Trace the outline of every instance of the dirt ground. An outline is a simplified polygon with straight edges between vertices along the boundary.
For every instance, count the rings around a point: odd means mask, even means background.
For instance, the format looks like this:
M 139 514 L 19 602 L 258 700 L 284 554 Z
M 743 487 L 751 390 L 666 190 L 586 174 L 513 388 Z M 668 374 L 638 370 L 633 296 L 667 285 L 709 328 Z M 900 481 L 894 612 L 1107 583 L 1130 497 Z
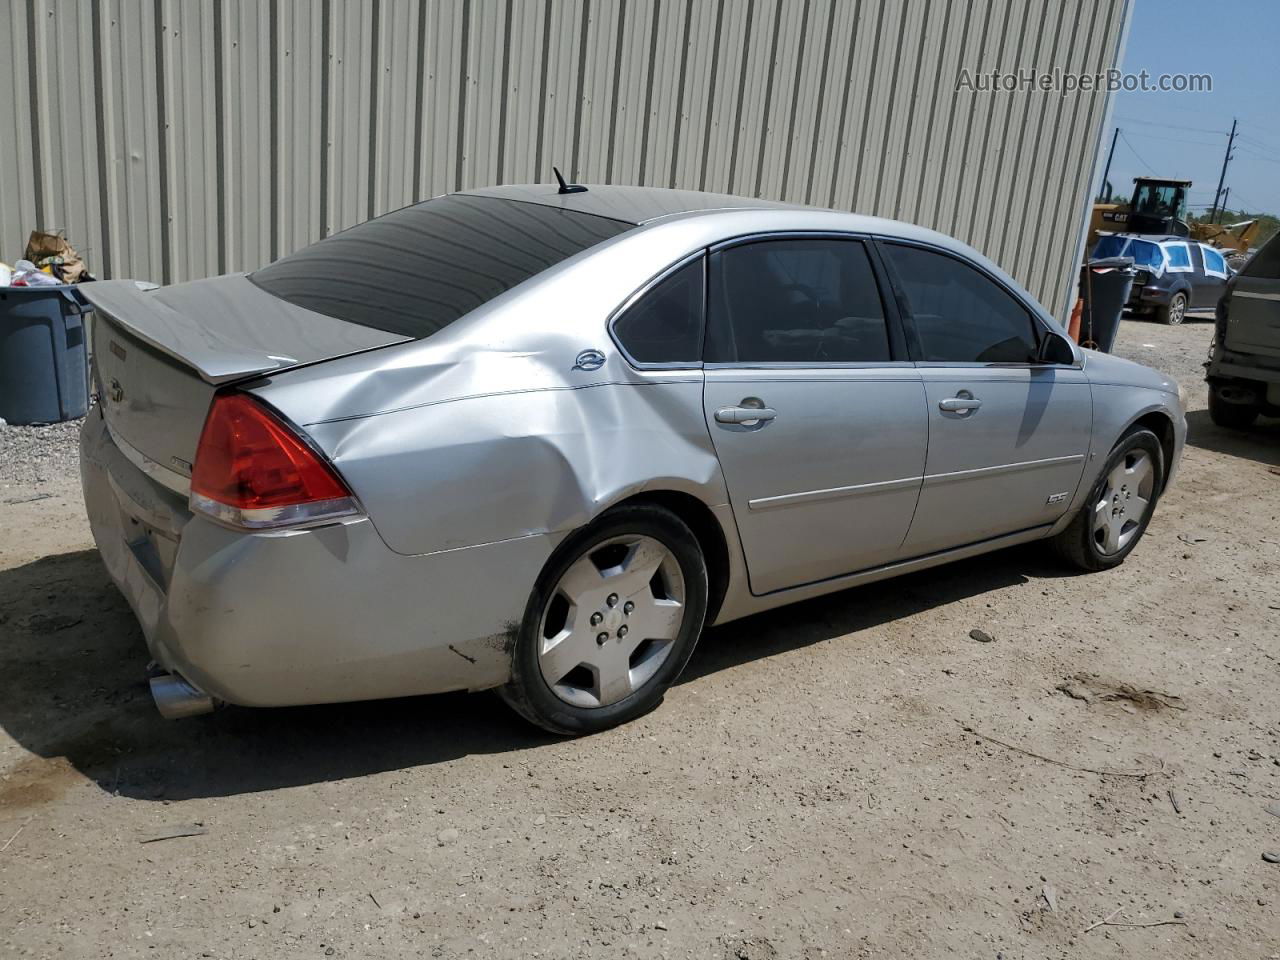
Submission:
M 1126 320 L 1118 351 L 1176 375 L 1190 396 L 1190 440 L 1180 473 L 1138 551 L 1116 572 L 1071 576 L 1032 546 L 775 611 L 711 631 L 661 709 L 621 730 L 570 742 L 538 735 L 489 695 L 454 695 L 345 706 L 269 711 L 234 709 L 177 724 L 159 719 L 143 683 L 147 657 L 136 622 L 97 561 L 82 512 L 73 455 L 50 454 L 42 468 L 8 471 L 0 488 L 0 956 L 46 957 L 532 957 L 1269 958 L 1280 957 L 1280 866 L 1261 855 L 1279 852 L 1280 751 L 1280 424 L 1231 435 L 1208 422 L 1201 374 L 1211 325 L 1193 321 L 1178 329 Z M 14 429 L 0 432 L 0 465 L 16 459 Z M 156 835 L 193 825 L 201 834 L 146 843 Z

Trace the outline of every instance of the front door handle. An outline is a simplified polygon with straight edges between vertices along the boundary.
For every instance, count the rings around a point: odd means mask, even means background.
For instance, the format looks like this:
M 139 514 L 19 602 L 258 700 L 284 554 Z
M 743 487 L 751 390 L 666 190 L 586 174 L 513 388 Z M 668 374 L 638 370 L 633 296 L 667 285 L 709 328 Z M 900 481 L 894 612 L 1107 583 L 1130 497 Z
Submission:
M 945 399 L 939 402 L 939 409 L 945 412 L 952 412 L 967 413 L 978 409 L 982 406 L 982 401 L 970 395 L 965 390 L 958 396 Z
M 776 410 L 766 407 L 729 406 L 716 409 L 714 416 L 717 422 L 727 424 L 752 424 L 758 422 L 770 421 L 776 418 L 777 414 Z

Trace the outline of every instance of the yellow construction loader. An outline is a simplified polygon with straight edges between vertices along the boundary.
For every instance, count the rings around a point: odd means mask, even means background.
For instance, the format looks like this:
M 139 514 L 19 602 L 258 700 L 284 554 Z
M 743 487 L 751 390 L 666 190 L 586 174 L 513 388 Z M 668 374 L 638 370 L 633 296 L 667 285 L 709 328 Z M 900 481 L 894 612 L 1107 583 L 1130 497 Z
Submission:
M 1260 229 L 1260 221 L 1255 218 L 1231 224 L 1222 225 L 1204 222 L 1195 222 L 1190 225 L 1191 237 L 1197 241 L 1211 245 L 1223 251 L 1227 263 L 1234 270 L 1239 271 L 1249 259 L 1249 250 L 1255 245 Z

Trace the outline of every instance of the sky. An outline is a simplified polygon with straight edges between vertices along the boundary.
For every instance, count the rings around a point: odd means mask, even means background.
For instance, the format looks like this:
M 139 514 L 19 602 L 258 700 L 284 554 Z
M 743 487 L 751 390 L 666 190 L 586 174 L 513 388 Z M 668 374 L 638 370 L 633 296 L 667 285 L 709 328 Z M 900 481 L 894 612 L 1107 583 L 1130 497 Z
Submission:
M 1213 201 L 1233 116 L 1239 121 L 1237 145 L 1224 182 L 1230 189 L 1229 208 L 1280 214 L 1280 75 L 1280 3 L 1275 0 L 1241 0 L 1220 4 L 1179 0 L 1136 0 L 1121 66 L 1128 73 L 1147 69 L 1153 78 L 1165 73 L 1208 73 L 1213 77 L 1212 92 L 1118 92 L 1114 95 L 1111 127 L 1104 131 L 1097 185 L 1115 127 L 1121 128 L 1109 177 L 1116 193 L 1129 196 L 1134 175 L 1151 175 L 1194 180 L 1189 198 L 1192 213 L 1204 212 Z

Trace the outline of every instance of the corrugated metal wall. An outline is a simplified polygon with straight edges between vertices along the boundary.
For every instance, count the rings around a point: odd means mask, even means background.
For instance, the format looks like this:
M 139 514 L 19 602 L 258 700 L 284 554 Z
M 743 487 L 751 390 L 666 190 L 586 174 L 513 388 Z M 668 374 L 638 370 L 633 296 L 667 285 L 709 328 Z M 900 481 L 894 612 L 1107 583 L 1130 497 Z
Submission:
M 175 281 L 258 266 L 324 235 L 420 198 L 479 185 L 549 180 L 553 162 L 574 180 L 699 188 L 852 209 L 918 222 L 964 239 L 1002 264 L 1050 307 L 1060 311 L 1078 248 L 1106 94 L 990 93 L 956 89 L 961 69 L 1103 71 L 1117 64 L 1129 0 L 295 0 L 6 0 L 0 63 L 0 258 L 16 260 L 31 227 L 64 228 L 99 275 Z

